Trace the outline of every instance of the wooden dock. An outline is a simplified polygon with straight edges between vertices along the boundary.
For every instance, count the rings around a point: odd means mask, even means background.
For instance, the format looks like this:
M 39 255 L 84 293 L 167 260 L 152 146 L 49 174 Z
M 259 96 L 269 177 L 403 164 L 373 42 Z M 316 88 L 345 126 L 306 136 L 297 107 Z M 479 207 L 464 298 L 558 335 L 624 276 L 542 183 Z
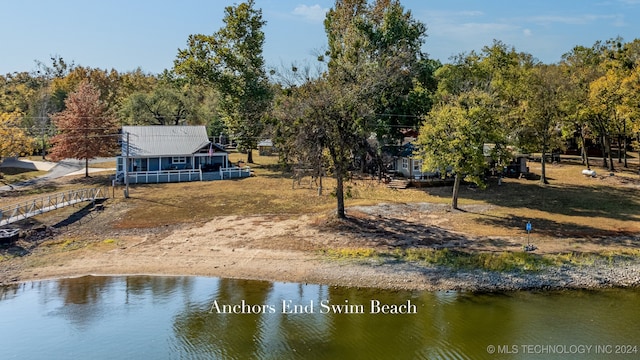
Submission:
M 0 227 L 51 211 L 83 202 L 94 202 L 98 200 L 102 200 L 107 199 L 109 194 L 108 189 L 104 187 L 94 188 L 75 190 L 42 197 L 6 207 L 0 209 Z

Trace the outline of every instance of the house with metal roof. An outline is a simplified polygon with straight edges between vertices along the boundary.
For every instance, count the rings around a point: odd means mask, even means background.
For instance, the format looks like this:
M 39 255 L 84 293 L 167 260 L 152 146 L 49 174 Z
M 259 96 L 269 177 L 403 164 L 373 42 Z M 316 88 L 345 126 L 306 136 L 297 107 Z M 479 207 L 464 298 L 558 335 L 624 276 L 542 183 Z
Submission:
M 122 126 L 121 155 L 117 157 L 116 178 L 119 183 L 154 183 L 217 180 L 242 177 L 250 176 L 250 169 L 246 167 L 240 168 L 231 166 L 227 151 L 220 145 L 216 144 L 209 140 L 205 126 Z
M 258 141 L 257 148 L 260 156 L 269 156 L 273 155 L 276 151 L 272 140 L 270 139 L 266 139 L 259 142 Z

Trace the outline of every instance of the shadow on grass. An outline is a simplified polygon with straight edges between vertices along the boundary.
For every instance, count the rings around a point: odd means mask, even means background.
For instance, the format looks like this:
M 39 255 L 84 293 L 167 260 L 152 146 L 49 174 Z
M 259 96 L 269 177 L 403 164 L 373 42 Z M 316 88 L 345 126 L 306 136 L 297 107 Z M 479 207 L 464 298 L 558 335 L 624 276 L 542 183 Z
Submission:
M 47 183 L 47 184 L 35 186 L 36 187 L 22 188 L 17 188 L 12 190 L 4 191 L 0 191 L 0 195 L 4 198 L 16 198 L 33 195 L 50 193 L 55 192 L 59 190 L 59 186 L 51 183 Z M 18 204 L 22 201 L 17 201 Z
M 506 228 L 516 230 L 521 229 L 523 236 L 526 236 L 525 227 L 527 222 L 532 223 L 532 232 L 539 235 L 555 237 L 569 237 L 584 238 L 586 242 L 593 244 L 610 245 L 618 245 L 621 243 L 617 240 L 607 241 L 601 237 L 624 236 L 632 235 L 630 233 L 615 231 L 608 231 L 598 228 L 590 226 L 571 223 L 553 221 L 548 219 L 511 215 L 504 217 L 489 216 L 483 213 L 483 216 L 476 220 L 478 223 L 499 228 Z
M 251 167 L 252 171 L 255 171 L 256 175 L 262 177 L 278 179 L 293 179 L 293 173 L 289 166 L 280 164 L 270 164 L 258 165 L 256 164 Z
M 496 248 L 504 248 L 521 245 L 504 239 L 483 237 L 477 238 L 454 232 L 432 225 L 427 225 L 390 217 L 356 216 L 351 216 L 342 220 L 333 218 L 319 225 L 322 231 L 331 232 L 346 233 L 377 246 L 389 249 L 404 249 L 419 248 L 442 249 L 450 248 L 461 249 L 471 249 L 481 251 L 492 251 Z
M 111 181 L 114 175 L 101 174 L 103 175 L 90 175 L 88 178 L 83 175 L 75 178 L 70 179 L 68 183 L 76 185 L 81 184 L 79 185 L 94 186 L 111 186 Z
M 58 229 L 69 226 L 76 223 L 81 223 L 82 221 L 92 217 L 98 207 L 95 205 L 101 205 L 106 200 L 96 200 L 94 205 L 94 202 L 89 202 L 84 206 L 77 211 L 68 216 L 67 218 L 57 223 L 52 226 L 53 228 Z
M 460 193 L 460 198 L 482 201 L 501 207 L 512 208 L 526 208 L 560 215 L 582 217 L 597 217 L 627 221 L 638 221 L 640 212 L 640 198 L 634 188 L 618 188 L 610 186 L 596 184 L 588 186 L 576 185 L 553 185 L 542 186 L 534 181 L 504 183 L 499 187 L 495 181 L 491 181 L 487 189 L 483 190 L 461 186 Z M 451 197 L 451 186 L 435 189 L 423 190 L 433 196 L 446 197 Z M 514 222 L 518 222 L 522 219 L 507 219 L 502 222 L 506 225 Z M 589 227 L 585 227 L 583 231 L 589 231 Z
M 1 167 L 0 169 L 0 173 L 6 176 L 11 176 L 29 173 L 37 173 L 37 169 L 34 165 L 32 168 L 28 168 L 8 167 Z

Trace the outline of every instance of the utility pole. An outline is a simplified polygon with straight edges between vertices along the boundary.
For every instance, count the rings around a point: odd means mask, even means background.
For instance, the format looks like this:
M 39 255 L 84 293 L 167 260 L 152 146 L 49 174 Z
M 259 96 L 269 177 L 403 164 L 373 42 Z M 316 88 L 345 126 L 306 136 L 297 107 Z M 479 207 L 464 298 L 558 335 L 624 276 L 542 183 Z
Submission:
M 128 176 L 129 158 L 129 152 L 130 148 L 129 143 L 130 145 L 129 136 L 130 135 L 127 131 L 126 136 L 126 147 L 125 168 L 125 190 L 124 192 L 125 198 L 129 198 L 129 180 Z
M 42 143 L 42 148 L 41 155 L 43 160 L 46 160 L 46 149 L 45 132 L 45 128 L 47 124 L 47 110 L 49 103 L 48 86 L 42 99 L 42 103 L 40 105 L 39 117 L 38 122 L 40 128 L 40 132 Z

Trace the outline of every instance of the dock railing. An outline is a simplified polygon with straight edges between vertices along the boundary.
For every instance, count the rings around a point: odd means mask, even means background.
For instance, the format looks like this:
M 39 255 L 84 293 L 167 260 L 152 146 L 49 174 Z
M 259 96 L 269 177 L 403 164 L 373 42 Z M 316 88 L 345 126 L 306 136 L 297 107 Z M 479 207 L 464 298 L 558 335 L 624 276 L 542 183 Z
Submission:
M 93 188 L 74 190 L 54 194 L 41 197 L 16 204 L 0 208 L 0 227 L 31 217 L 64 207 L 87 201 L 95 202 L 97 200 L 102 200 L 109 197 L 108 189 L 103 186 L 98 188 Z

